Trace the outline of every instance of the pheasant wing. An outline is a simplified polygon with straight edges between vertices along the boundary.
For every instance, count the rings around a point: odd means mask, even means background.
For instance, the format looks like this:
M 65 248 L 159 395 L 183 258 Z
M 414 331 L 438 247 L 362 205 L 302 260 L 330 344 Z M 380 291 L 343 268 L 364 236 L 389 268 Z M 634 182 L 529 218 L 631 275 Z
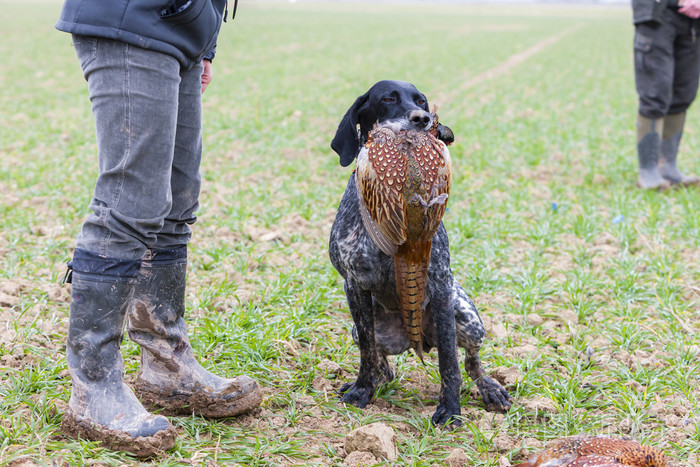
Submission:
M 403 244 L 406 240 L 406 219 L 404 209 L 404 201 L 402 192 L 406 174 L 406 162 L 400 151 L 398 141 L 390 130 L 379 128 L 371 133 L 366 144 L 358 155 L 355 177 L 363 223 L 370 236 L 380 249 L 386 254 L 392 256 L 396 254 L 398 245 Z
M 432 239 L 437 230 L 445 212 L 451 184 L 451 160 L 449 151 L 446 145 L 436 138 L 429 136 L 425 144 L 418 148 L 422 153 L 420 157 L 423 162 L 421 166 L 423 185 L 422 189 L 426 196 L 426 221 L 423 239 L 427 241 Z

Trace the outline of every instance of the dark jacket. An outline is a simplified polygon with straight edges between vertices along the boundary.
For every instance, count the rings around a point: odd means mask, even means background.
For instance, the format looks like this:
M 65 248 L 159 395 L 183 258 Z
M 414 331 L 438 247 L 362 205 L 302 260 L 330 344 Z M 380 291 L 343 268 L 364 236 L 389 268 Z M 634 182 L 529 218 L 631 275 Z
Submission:
M 122 41 L 136 46 L 165 53 L 173 56 L 181 62 L 184 67 L 190 68 L 205 58 L 213 58 L 216 42 L 227 0 L 65 0 L 60 18 L 55 27 L 60 30 L 74 34 L 100 37 Z

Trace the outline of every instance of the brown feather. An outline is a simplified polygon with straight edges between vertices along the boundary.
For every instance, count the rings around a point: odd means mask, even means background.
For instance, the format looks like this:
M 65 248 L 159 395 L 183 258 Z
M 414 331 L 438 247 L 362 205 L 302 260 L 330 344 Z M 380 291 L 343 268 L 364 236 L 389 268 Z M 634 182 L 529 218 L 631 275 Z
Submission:
M 526 462 L 517 465 L 516 467 L 543 467 L 547 466 L 570 467 L 601 467 L 605 466 L 632 467 L 668 467 L 668 459 L 662 451 L 652 447 L 642 445 L 634 441 L 601 436 L 596 437 L 576 437 L 560 440 L 550 445 L 544 450 Z
M 387 126 L 380 126 L 370 133 L 366 145 L 359 154 L 355 177 L 365 226 L 371 237 L 386 254 L 394 256 L 397 290 L 400 300 L 404 326 L 416 353 L 422 361 L 422 315 L 425 304 L 425 292 L 432 240 L 444 215 L 451 182 L 451 164 L 449 152 L 444 144 L 435 137 L 431 131 L 423 132 L 408 130 L 397 131 Z

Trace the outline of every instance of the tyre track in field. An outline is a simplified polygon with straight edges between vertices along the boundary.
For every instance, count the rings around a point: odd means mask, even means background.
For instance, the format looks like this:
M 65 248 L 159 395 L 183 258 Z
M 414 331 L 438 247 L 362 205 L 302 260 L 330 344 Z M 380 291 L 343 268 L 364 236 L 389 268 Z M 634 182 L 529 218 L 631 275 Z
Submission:
M 523 51 L 509 57 L 504 61 L 498 65 L 474 76 L 466 80 L 459 86 L 449 93 L 443 92 L 434 92 L 432 98 L 433 102 L 440 102 L 444 103 L 452 101 L 456 96 L 465 91 L 486 81 L 496 78 L 509 72 L 513 69 L 548 47 L 558 42 L 581 27 L 579 26 L 572 26 L 535 44 L 531 47 Z

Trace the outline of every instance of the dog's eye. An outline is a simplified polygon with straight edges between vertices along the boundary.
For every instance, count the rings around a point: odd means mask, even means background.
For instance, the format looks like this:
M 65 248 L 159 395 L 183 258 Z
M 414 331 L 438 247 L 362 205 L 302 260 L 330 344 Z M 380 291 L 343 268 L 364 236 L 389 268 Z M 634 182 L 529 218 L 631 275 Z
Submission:
M 416 100 L 416 104 L 421 106 L 425 104 L 426 103 L 425 99 L 420 98 Z
M 384 97 L 382 100 L 383 102 L 388 103 L 392 103 L 396 101 L 396 98 L 392 97 Z

